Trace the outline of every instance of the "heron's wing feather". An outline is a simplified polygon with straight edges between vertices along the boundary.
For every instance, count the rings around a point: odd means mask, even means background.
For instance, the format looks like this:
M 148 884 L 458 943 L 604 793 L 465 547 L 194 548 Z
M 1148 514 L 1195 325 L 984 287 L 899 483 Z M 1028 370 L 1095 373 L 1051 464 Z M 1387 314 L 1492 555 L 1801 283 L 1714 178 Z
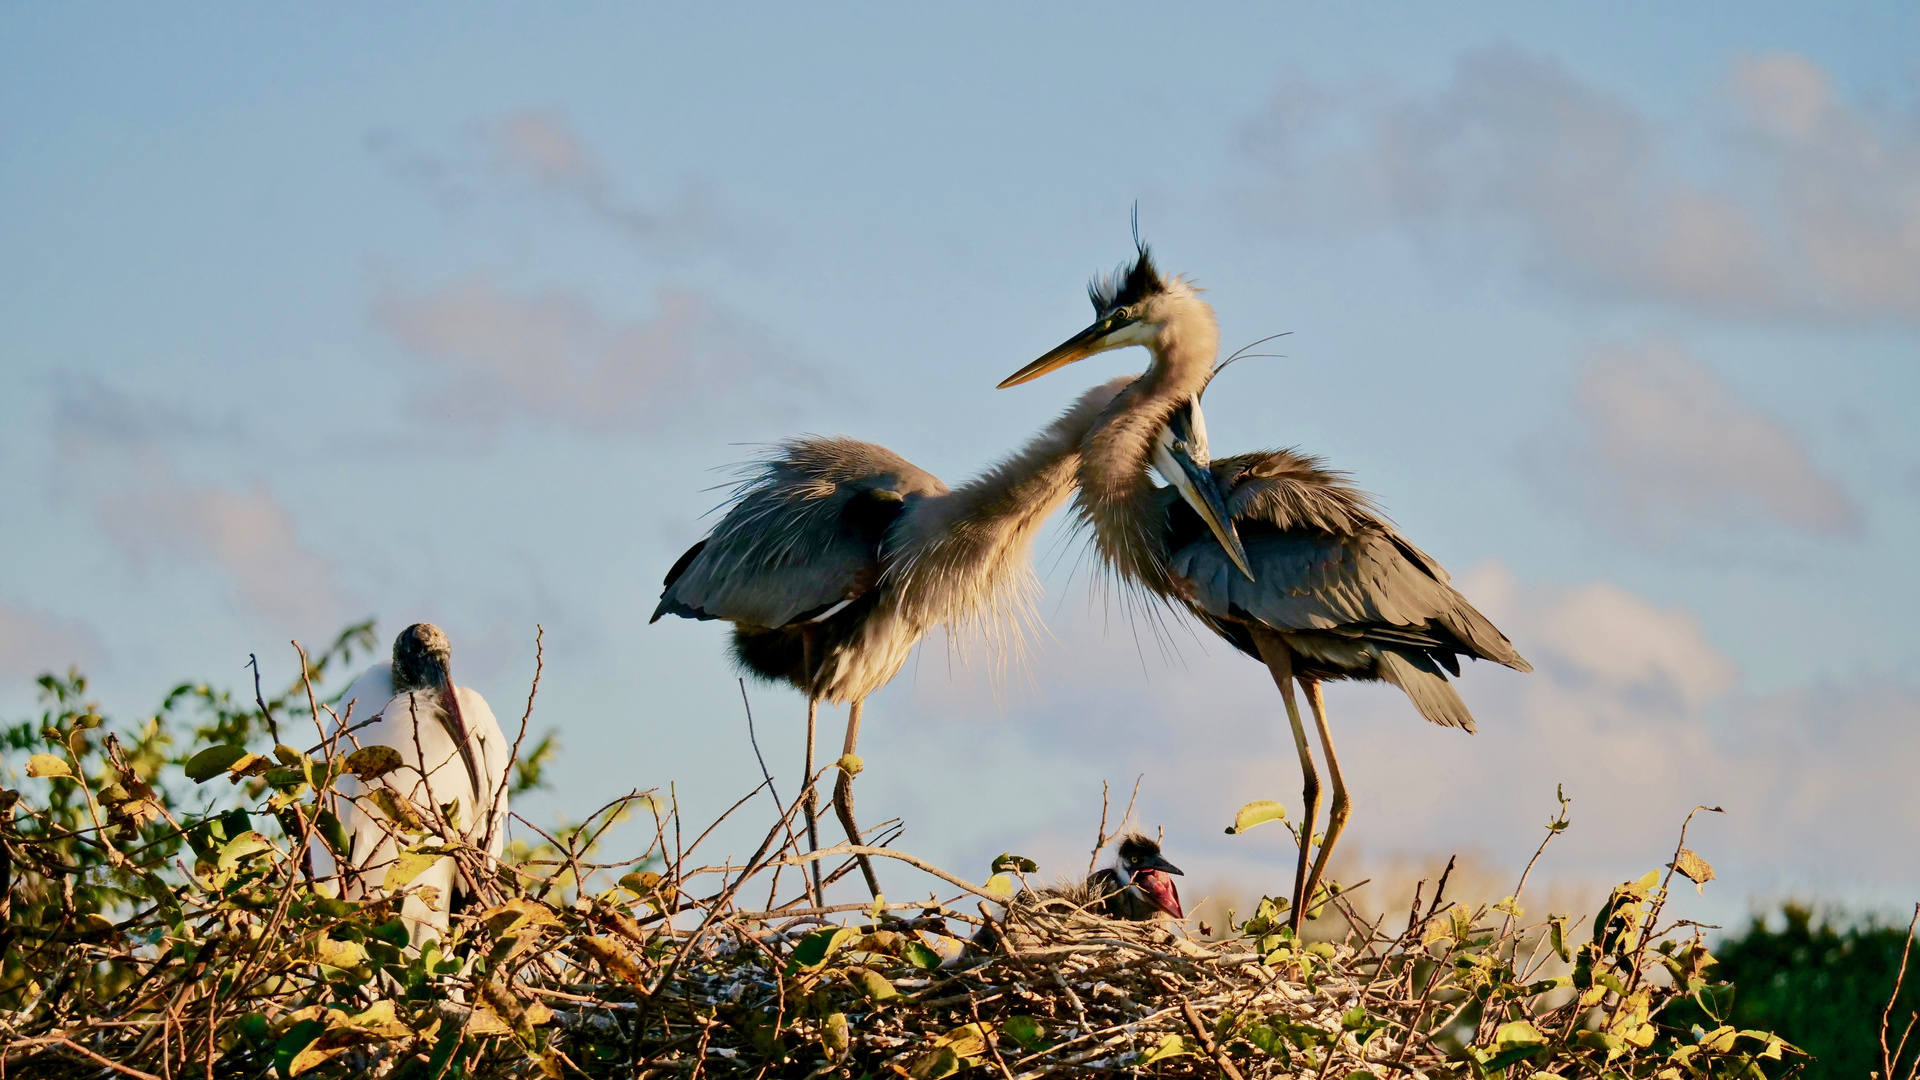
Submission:
M 811 618 L 872 588 L 879 574 L 879 549 L 887 529 L 909 500 L 948 491 L 941 482 L 883 447 L 850 439 L 801 438 L 782 444 L 748 476 L 723 520 L 671 573 L 655 617 L 669 613 L 704 619 L 724 619 L 747 626 L 772 628 Z

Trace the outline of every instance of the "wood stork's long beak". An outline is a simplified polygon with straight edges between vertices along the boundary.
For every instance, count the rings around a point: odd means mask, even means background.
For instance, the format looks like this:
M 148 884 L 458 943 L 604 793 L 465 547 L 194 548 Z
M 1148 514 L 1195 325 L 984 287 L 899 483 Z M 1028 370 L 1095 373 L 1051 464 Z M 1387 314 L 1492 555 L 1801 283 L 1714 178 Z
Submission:
M 1185 440 L 1160 439 L 1155 445 L 1154 466 L 1202 519 L 1239 570 L 1251 581 L 1257 580 L 1250 567 L 1244 547 L 1233 525 L 1223 496 L 1210 468 L 1195 460 Z
M 1102 318 L 999 383 L 997 388 L 1007 388 L 1036 379 L 1057 369 L 1100 352 L 1135 344 L 1144 344 L 1148 335 L 1141 333 L 1145 325 L 1120 316 L 1116 313 Z
M 458 701 L 457 691 L 448 669 L 441 691 L 447 725 L 451 736 L 455 742 L 471 781 L 475 805 L 472 811 L 477 814 L 486 794 L 481 782 L 481 773 L 474 754 L 470 729 L 465 724 Z

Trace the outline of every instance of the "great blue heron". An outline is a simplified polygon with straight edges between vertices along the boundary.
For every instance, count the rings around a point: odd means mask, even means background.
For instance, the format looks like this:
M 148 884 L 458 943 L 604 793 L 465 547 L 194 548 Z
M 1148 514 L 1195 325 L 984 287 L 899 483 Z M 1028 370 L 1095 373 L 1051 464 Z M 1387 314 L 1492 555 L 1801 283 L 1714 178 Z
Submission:
M 383 786 L 410 803 L 419 824 L 431 833 L 449 825 L 456 834 L 441 839 L 471 841 L 496 858 L 503 849 L 508 805 L 506 786 L 510 747 L 485 698 L 468 687 L 455 687 L 450 674 L 450 643 L 443 631 L 430 622 L 408 626 L 395 639 L 391 663 L 374 664 L 354 682 L 341 700 L 351 703 L 352 738 L 361 746 L 386 746 L 399 753 L 400 766 L 364 785 L 349 773 L 337 785 L 349 799 L 342 819 L 350 844 L 342 895 L 350 899 L 379 893 L 384 875 L 400 854 L 395 831 L 407 832 L 372 801 L 372 789 Z M 408 884 L 433 889 L 430 904 L 418 890 L 404 897 L 401 913 L 416 947 L 432 932 L 445 936 L 453 898 L 465 890 L 452 857 L 441 857 Z M 376 717 L 371 726 L 359 727 L 361 717 Z
M 1291 913 L 1296 928 L 1350 814 L 1350 802 L 1325 716 L 1321 683 L 1341 679 L 1388 681 L 1403 690 L 1426 720 L 1472 732 L 1473 718 L 1447 679 L 1463 654 L 1530 671 L 1507 638 L 1450 586 L 1447 572 L 1379 515 L 1369 498 L 1315 458 L 1288 450 L 1259 452 L 1209 461 L 1199 398 L 1215 372 L 1218 336 L 1214 312 L 1187 280 L 1160 276 L 1142 243 L 1132 264 L 1094 281 L 1089 291 L 1097 316 L 1091 325 L 1000 383 L 1012 387 L 1098 352 L 1139 344 L 1152 355 L 1149 369 L 1117 397 L 1088 433 L 1081 458 L 1076 506 L 1106 564 L 1123 579 L 1186 609 L 1238 649 L 1266 664 L 1283 697 L 1303 771 L 1305 812 Z M 1292 687 L 1298 680 L 1312 709 L 1333 788 L 1324 838 L 1309 872 L 1309 856 L 1321 785 Z M 1171 487 L 1157 488 L 1147 475 L 1151 466 Z
M 1002 627 L 1024 605 L 1031 572 L 1026 559 L 1036 532 L 1072 489 L 1082 436 L 1127 380 L 1117 379 L 1091 390 L 1014 455 L 955 490 L 881 446 L 846 438 L 799 438 L 782 443 L 736 491 L 731 508 L 707 537 L 688 549 L 670 569 L 652 622 L 666 614 L 731 621 L 733 653 L 741 668 L 763 679 L 789 682 L 808 697 L 805 809 L 810 840 L 817 849 L 813 748 L 819 701 L 850 705 L 841 762 L 855 753 L 864 699 L 892 679 L 925 632 L 938 625 Z M 850 841 L 862 843 L 853 812 L 852 772 L 843 766 L 835 783 L 834 807 Z M 870 892 L 881 892 L 869 860 L 858 858 Z M 821 887 L 815 863 L 815 897 Z

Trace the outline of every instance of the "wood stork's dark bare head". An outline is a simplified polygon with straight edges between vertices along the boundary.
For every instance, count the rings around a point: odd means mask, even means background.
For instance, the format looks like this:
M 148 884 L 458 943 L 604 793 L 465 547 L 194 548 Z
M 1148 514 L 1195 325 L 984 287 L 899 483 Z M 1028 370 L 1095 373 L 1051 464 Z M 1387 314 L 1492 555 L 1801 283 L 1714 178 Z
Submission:
M 1163 858 L 1158 842 L 1137 833 L 1124 837 L 1118 846 L 1116 871 L 1127 889 L 1136 893 L 1154 907 L 1177 919 L 1184 917 L 1182 906 L 1171 875 L 1183 875 L 1182 871 Z
M 393 683 L 396 692 L 421 689 L 445 689 L 449 686 L 451 649 L 449 639 L 438 626 L 430 623 L 417 623 L 407 627 L 395 638 L 392 661 Z

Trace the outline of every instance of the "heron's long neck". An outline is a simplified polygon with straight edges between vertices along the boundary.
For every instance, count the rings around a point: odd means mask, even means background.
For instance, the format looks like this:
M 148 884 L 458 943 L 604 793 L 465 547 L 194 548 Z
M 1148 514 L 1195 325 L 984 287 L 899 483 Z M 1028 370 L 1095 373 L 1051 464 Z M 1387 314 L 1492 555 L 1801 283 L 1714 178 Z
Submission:
M 901 608 L 922 625 L 980 623 L 995 627 L 1021 615 L 1027 601 L 1023 586 L 1031 581 L 1027 557 L 1038 529 L 1072 491 L 1083 439 L 1130 378 L 1119 378 L 1085 392 L 1081 399 L 1014 454 L 946 495 L 921 499 L 896 523 L 888 541 L 888 576 L 899 591 Z
M 1196 303 L 1205 316 L 1194 315 L 1195 326 L 1170 323 L 1150 349 L 1155 360 L 1147 372 L 1117 399 L 1087 437 L 1079 467 L 1078 512 L 1093 526 L 1096 546 L 1111 566 L 1125 576 L 1163 594 L 1172 588 L 1166 572 L 1166 553 L 1162 525 L 1152 514 L 1155 489 L 1148 475 L 1154 442 L 1176 408 L 1201 393 L 1210 377 L 1218 343 L 1210 312 Z

